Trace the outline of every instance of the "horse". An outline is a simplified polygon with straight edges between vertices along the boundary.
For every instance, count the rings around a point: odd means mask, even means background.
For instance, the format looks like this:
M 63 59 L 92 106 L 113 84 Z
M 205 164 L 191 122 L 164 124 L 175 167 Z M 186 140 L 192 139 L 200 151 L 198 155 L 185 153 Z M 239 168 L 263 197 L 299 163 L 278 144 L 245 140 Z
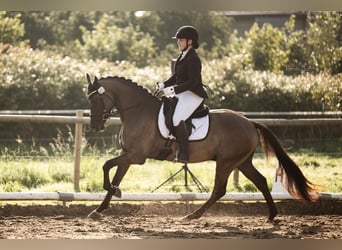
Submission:
M 197 163 L 205 161 L 216 161 L 214 186 L 209 199 L 196 210 L 184 217 L 186 219 L 198 219 L 217 201 L 226 193 L 226 188 L 229 175 L 236 168 L 252 182 L 263 195 L 268 206 L 269 212 L 268 220 L 272 222 L 278 212 L 268 187 L 266 179 L 255 167 L 251 162 L 259 140 L 266 155 L 271 153 L 277 157 L 280 167 L 284 170 L 287 177 L 286 188 L 293 197 L 309 201 L 315 201 L 318 197 L 314 184 L 305 177 L 299 167 L 289 156 L 274 133 L 265 125 L 251 120 L 236 111 L 225 109 L 213 109 L 209 111 L 210 127 L 206 138 L 202 140 L 189 142 L 189 163 Z M 111 112 L 115 107 L 122 123 L 119 135 L 119 140 L 121 147 L 121 153 L 117 157 L 107 160 L 103 166 L 103 187 L 107 192 L 101 204 L 89 214 L 89 218 L 101 216 L 103 211 L 108 208 L 113 195 L 120 198 L 121 192 L 119 185 L 127 172 L 131 164 L 144 164 L 147 159 L 159 159 L 159 155 L 165 145 L 166 139 L 161 136 L 157 126 L 157 117 L 162 103 L 161 99 L 145 88 L 130 80 L 122 77 L 108 77 L 91 80 L 87 73 L 88 87 L 88 98 L 90 105 L 90 127 L 95 132 L 103 130 L 106 122 L 111 116 Z M 174 143 L 170 147 L 171 152 L 164 160 L 174 161 L 174 156 L 179 144 Z M 109 172 L 114 166 L 118 166 L 111 182 L 109 176 Z

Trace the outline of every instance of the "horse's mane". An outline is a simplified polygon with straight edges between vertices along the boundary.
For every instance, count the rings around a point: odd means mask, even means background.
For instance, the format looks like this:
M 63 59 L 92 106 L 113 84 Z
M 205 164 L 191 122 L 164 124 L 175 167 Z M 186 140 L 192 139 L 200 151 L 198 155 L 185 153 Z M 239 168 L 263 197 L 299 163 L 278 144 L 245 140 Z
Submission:
M 111 80 L 119 80 L 123 82 L 126 84 L 131 86 L 139 91 L 140 91 L 145 94 L 147 94 L 154 98 L 158 98 L 152 94 L 150 90 L 142 86 L 135 82 L 130 79 L 124 78 L 126 77 L 113 76 L 109 76 L 107 77 L 103 77 L 99 79 L 99 81 L 104 80 L 110 81 Z

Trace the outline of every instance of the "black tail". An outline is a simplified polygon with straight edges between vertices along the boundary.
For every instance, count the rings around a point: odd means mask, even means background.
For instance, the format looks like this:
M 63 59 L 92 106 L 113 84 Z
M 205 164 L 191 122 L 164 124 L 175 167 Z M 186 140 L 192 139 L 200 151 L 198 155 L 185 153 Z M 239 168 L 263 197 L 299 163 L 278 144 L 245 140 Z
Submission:
M 318 197 L 317 193 L 314 188 L 312 183 L 308 180 L 306 178 L 296 163 L 291 159 L 282 146 L 277 138 L 270 129 L 268 129 L 265 125 L 252 121 L 252 122 L 258 131 L 260 138 L 261 144 L 267 156 L 270 151 L 277 157 L 280 166 L 284 169 L 287 176 L 287 189 L 289 193 L 293 196 L 297 198 L 301 198 L 310 201 L 315 201 Z

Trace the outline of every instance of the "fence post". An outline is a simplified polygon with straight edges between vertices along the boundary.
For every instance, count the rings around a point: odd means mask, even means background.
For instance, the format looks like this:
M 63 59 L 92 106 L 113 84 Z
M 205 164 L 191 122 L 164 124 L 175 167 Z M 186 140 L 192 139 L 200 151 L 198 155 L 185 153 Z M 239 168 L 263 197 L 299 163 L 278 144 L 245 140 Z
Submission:
M 82 123 L 75 123 L 75 147 L 74 152 L 75 156 L 74 167 L 74 188 L 75 192 L 79 192 L 80 190 L 79 184 L 80 178 L 80 161 L 82 149 L 81 147 L 82 141 L 82 130 L 83 126 Z M 76 116 L 79 118 L 83 117 L 83 110 L 77 110 L 76 112 Z
M 239 171 L 238 169 L 234 169 L 233 174 L 233 184 L 234 186 L 237 190 L 241 190 L 241 188 L 239 184 Z

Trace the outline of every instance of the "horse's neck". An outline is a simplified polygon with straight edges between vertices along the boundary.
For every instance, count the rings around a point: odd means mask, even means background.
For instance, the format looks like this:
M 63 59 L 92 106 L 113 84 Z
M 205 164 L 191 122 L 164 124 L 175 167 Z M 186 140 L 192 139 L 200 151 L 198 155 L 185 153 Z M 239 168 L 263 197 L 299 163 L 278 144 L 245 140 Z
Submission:
M 116 100 L 116 107 L 120 114 L 121 120 L 126 121 L 131 119 L 135 119 L 143 115 L 145 116 L 149 114 L 156 114 L 160 105 L 160 101 L 152 96 L 145 93 L 139 93 L 140 90 L 136 91 L 132 90 L 127 87 L 121 88 L 121 89 L 114 91 L 119 94 L 112 93 Z
M 137 103 L 135 105 L 137 106 L 128 106 L 124 107 L 120 110 L 118 109 L 120 116 L 121 121 L 126 124 L 130 123 L 134 127 L 139 125 L 140 121 L 144 122 L 142 121 L 149 121 L 157 119 L 158 107 L 159 107 L 158 102 L 151 100 L 153 101 Z M 130 104 L 133 105 L 135 104 Z

